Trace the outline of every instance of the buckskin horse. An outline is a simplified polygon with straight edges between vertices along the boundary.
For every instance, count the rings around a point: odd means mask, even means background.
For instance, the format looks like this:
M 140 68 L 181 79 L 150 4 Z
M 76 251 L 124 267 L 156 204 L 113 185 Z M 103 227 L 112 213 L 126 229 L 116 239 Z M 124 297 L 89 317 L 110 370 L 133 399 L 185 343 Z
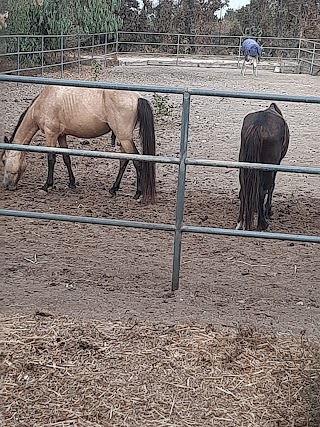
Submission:
M 55 86 L 47 86 L 33 101 L 20 117 L 17 125 L 10 139 L 5 139 L 5 142 L 27 145 L 39 130 L 45 135 L 47 147 L 55 147 L 58 141 L 61 148 L 67 148 L 66 136 L 70 135 L 80 138 L 93 138 L 101 136 L 112 131 L 112 145 L 117 137 L 121 152 L 139 154 L 133 140 L 133 133 L 136 123 L 140 124 L 139 132 L 142 144 L 142 155 L 155 155 L 155 143 L 154 120 L 152 108 L 149 102 L 138 93 L 129 91 Z M 155 163 L 133 160 L 137 176 L 136 192 L 134 198 L 138 200 L 141 196 L 144 203 L 154 203 L 156 190 L 155 177 Z M 16 189 L 18 183 L 26 168 L 26 153 L 21 151 L 8 150 L 1 154 L 5 164 L 4 179 L 4 185 L 6 189 Z M 111 196 L 115 196 L 120 187 L 121 179 L 130 160 L 120 160 L 119 172 L 113 185 L 109 191 Z M 55 155 L 48 154 L 48 176 L 43 188 L 46 192 L 53 185 L 53 178 L 55 159 Z M 70 155 L 62 155 L 68 170 L 70 187 L 75 187 L 75 179 L 72 171 Z
M 262 53 L 262 49 L 260 45 L 253 39 L 246 39 L 242 44 L 242 52 L 244 56 L 244 60 L 241 69 L 241 73 L 244 77 L 245 76 L 246 68 L 247 63 L 251 63 L 253 67 L 253 72 L 254 76 L 257 76 L 257 65 L 260 60 Z
M 279 165 L 287 152 L 289 144 L 289 128 L 279 108 L 275 103 L 271 103 L 270 107 L 265 110 L 248 114 L 244 119 L 241 134 L 241 144 L 239 156 L 239 162 L 266 163 Z M 236 229 L 241 229 L 248 230 L 252 229 L 254 218 L 254 213 L 258 212 L 258 230 L 266 230 L 268 226 L 267 220 L 272 216 L 272 198 L 275 185 L 276 171 L 269 171 L 253 169 L 240 168 L 239 172 L 240 190 L 239 196 L 240 200 L 240 208 L 237 226 Z

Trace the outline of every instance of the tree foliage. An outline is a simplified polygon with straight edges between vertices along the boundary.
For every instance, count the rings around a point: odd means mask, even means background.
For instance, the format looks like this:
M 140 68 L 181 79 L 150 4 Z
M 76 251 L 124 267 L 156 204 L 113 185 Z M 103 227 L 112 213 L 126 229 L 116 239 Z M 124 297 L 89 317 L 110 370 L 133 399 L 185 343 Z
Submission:
M 243 7 L 237 11 L 229 10 L 226 15 L 225 19 L 228 24 L 228 29 L 231 34 L 249 34 L 257 36 L 291 37 L 320 38 L 320 0 L 251 0 L 249 5 Z
M 237 10 L 229 9 L 222 21 L 218 19 L 219 15 L 218 10 L 229 5 L 229 0 L 72 0 L 3 0 L 1 6 L 9 11 L 8 25 L 7 32 L 16 34 L 20 33 L 38 35 L 111 32 L 121 30 L 128 32 L 147 32 L 197 34 L 215 34 L 220 33 L 228 35 L 252 35 L 258 37 L 264 36 L 320 38 L 320 0 L 251 0 L 249 4 Z
M 45 35 L 60 34 L 89 33 L 108 32 L 117 31 L 121 24 L 121 20 L 118 13 L 121 5 L 121 0 L 16 0 L 8 0 L 8 9 L 9 13 L 8 24 L 8 32 L 15 34 Z

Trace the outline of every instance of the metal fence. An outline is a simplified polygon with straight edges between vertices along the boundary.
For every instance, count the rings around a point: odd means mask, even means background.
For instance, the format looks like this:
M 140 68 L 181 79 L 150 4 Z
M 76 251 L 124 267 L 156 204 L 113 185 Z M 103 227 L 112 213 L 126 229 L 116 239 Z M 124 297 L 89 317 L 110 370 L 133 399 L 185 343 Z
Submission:
M 81 64 L 90 63 L 94 60 L 107 62 L 111 57 L 132 54 L 139 56 L 156 57 L 160 55 L 174 59 L 178 66 L 182 58 L 220 59 L 219 66 L 238 67 L 241 57 L 241 45 L 245 36 L 175 34 L 164 33 L 129 32 L 120 31 L 115 33 L 110 33 L 63 35 L 0 35 L 0 59 L 3 64 L 0 71 L 12 74 L 36 72 L 43 76 L 46 71 L 59 70 L 62 78 L 66 67 L 71 66 L 77 67 L 80 74 Z M 263 59 L 261 66 L 270 67 L 279 66 L 281 71 L 285 71 L 291 67 L 291 71 L 315 74 L 320 73 L 320 41 L 297 38 L 260 37 L 259 41 L 263 47 Z
M 40 72 L 42 77 L 48 71 L 59 71 L 62 78 L 65 69 L 69 66 L 76 66 L 80 74 L 81 64 L 90 63 L 97 57 L 102 58 L 106 62 L 117 50 L 117 33 L 96 33 L 94 34 L 54 35 L 0 35 L 0 60 L 2 64 L 0 72 L 18 74 L 28 72 Z
M 313 168 L 306 167 L 224 161 L 220 161 L 204 159 L 192 159 L 187 157 L 190 106 L 191 96 L 206 96 L 295 102 L 320 104 L 320 97 L 288 96 L 284 95 L 211 90 L 191 89 L 168 87 L 117 84 L 101 82 L 65 80 L 17 76 L 0 75 L 0 81 L 54 85 L 86 87 L 94 88 L 124 90 L 177 94 L 183 96 L 181 122 L 180 148 L 179 157 L 174 157 L 135 155 L 80 150 L 18 145 L 0 143 L 0 149 L 14 150 L 47 153 L 68 154 L 72 155 L 114 159 L 132 159 L 179 165 L 175 223 L 171 224 L 130 221 L 89 217 L 0 209 L 0 216 L 9 216 L 71 222 L 145 229 L 174 232 L 173 262 L 172 273 L 172 291 L 179 289 L 182 241 L 182 233 L 201 233 L 230 236 L 294 241 L 301 242 L 320 243 L 320 236 L 313 236 L 290 234 L 249 231 L 219 228 L 202 227 L 183 225 L 186 179 L 187 166 L 191 165 L 198 166 L 206 166 L 224 168 L 251 168 L 263 170 L 269 170 L 292 173 L 300 173 L 320 175 L 320 167 Z

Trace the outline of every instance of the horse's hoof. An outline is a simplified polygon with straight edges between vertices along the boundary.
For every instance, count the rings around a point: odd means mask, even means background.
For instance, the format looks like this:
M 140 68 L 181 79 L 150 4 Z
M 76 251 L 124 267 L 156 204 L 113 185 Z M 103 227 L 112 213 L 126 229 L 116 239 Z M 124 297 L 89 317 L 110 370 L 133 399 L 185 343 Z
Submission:
M 108 194 L 107 195 L 111 198 L 117 197 L 116 196 L 116 191 L 112 190 L 109 190 Z
M 141 191 L 137 191 L 134 196 L 133 199 L 137 200 L 141 199 L 142 196 Z
M 68 186 L 70 189 L 76 189 L 77 188 L 76 184 L 71 183 L 73 184 L 69 183 Z
M 258 231 L 267 231 L 268 227 L 268 223 L 266 221 L 265 223 L 259 224 L 258 227 Z
M 271 208 L 267 214 L 268 218 L 271 218 L 273 215 L 273 211 Z

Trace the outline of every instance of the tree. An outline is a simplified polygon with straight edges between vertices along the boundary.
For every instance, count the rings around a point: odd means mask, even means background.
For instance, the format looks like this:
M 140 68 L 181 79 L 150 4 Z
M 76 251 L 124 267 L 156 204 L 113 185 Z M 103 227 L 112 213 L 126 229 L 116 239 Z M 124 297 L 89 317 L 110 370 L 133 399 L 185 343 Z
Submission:
M 229 30 L 232 34 L 241 31 L 242 34 L 249 34 L 259 36 L 290 37 L 305 37 L 316 38 L 320 37 L 320 4 L 319 0 L 308 0 L 304 1 L 298 0 L 251 0 L 249 5 L 243 7 L 237 11 L 229 10 L 224 18 L 228 22 Z

